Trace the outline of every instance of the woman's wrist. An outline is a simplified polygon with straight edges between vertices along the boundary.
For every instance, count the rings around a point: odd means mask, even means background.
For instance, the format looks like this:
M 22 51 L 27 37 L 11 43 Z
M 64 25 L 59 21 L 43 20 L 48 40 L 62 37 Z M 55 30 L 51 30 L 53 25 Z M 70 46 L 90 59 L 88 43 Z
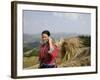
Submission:
M 53 47 L 49 49 L 51 50 L 48 51 L 48 53 L 52 53 L 54 49 Z

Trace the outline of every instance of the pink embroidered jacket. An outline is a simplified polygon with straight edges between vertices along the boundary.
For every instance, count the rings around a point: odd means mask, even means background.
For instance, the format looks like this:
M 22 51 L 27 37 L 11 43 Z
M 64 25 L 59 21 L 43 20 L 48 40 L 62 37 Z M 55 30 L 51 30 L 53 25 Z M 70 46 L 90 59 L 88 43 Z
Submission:
M 49 45 L 47 44 L 43 45 L 40 46 L 39 60 L 41 62 L 47 64 L 51 64 L 55 63 L 55 60 L 58 54 L 58 50 L 57 46 L 54 46 L 54 50 L 50 53 L 48 53 L 49 49 Z

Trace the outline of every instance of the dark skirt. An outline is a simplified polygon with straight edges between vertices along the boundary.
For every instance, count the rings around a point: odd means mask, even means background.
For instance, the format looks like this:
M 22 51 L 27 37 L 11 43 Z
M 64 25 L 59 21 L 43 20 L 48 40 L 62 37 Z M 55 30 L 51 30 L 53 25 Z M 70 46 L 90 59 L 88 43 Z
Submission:
M 47 64 L 42 63 L 42 65 L 41 63 L 39 68 L 56 68 L 56 66 L 55 65 Z

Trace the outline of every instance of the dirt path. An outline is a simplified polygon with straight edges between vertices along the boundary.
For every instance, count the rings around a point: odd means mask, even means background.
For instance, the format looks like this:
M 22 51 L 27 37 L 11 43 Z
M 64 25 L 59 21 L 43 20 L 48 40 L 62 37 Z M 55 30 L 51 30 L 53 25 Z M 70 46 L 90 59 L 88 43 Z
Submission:
M 34 49 L 32 49 L 28 51 L 23 54 L 28 54 L 32 52 Z

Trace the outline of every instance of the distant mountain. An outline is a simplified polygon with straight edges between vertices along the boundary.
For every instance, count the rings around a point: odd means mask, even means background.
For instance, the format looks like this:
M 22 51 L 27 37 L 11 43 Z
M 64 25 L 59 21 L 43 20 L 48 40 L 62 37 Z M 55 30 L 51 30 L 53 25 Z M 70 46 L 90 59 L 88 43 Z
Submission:
M 36 41 L 34 42 L 24 43 L 24 47 L 31 49 L 34 48 L 39 47 L 40 43 L 41 42 Z
M 26 43 L 33 42 L 40 41 L 40 39 L 41 35 L 39 34 L 32 34 L 34 35 L 30 34 L 23 34 L 23 39 L 25 44 Z M 51 37 L 54 39 L 67 38 L 65 37 L 73 36 L 77 36 L 79 34 L 69 34 L 65 33 L 61 32 L 63 33 L 51 33 Z
M 78 34 L 73 34 L 65 33 L 61 32 L 63 33 L 51 33 L 52 37 L 57 40 L 59 39 L 68 37 L 73 36 L 78 36 Z
M 40 35 L 38 34 L 33 34 L 35 35 L 29 34 L 23 34 L 23 39 L 24 43 L 28 43 L 33 42 L 40 41 Z

